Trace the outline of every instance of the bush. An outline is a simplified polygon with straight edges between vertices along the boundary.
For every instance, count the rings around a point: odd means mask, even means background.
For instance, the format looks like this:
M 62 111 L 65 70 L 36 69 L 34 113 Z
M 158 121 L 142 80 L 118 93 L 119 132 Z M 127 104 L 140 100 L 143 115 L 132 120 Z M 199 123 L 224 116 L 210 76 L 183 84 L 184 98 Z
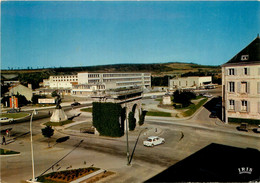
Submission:
M 93 106 L 92 111 L 93 111 L 92 115 L 93 119 L 93 126 L 97 129 L 100 134 L 101 135 L 115 137 L 119 137 L 123 135 L 124 133 L 124 126 L 121 119 L 121 126 L 119 120 L 122 114 L 122 110 L 123 110 L 120 104 L 112 103 L 107 103 L 93 102 Z
M 177 103 L 181 103 L 182 105 L 182 107 L 186 107 L 190 105 L 191 104 L 191 100 L 196 98 L 196 94 L 192 92 L 186 91 L 180 92 L 182 91 L 176 90 L 173 95 L 174 99 L 173 97 L 173 102 Z
M 260 124 L 260 120 L 255 119 L 251 119 L 239 118 L 228 118 L 228 122 L 235 123 L 243 123 L 254 124 L 259 125 Z
M 128 118 L 129 126 L 129 130 L 132 131 L 135 129 L 136 125 L 136 119 L 134 117 L 134 113 L 132 110 L 129 114 Z
M 37 95 L 33 95 L 31 100 L 32 100 L 33 105 L 34 104 L 37 104 L 38 103 L 38 99 L 41 98 L 46 98 L 46 96 Z
M 148 111 L 142 111 L 142 114 L 140 116 L 139 125 L 142 126 L 144 124 L 145 116 L 147 112 Z

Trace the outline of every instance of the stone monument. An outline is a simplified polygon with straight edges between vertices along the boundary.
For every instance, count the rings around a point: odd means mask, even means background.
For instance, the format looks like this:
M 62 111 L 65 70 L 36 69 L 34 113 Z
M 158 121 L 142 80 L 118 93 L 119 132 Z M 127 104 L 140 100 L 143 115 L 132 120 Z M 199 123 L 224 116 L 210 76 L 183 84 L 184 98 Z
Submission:
M 171 96 L 166 94 L 166 95 L 163 96 L 162 104 L 165 105 L 171 105 L 172 104 L 171 97 Z
M 59 95 L 58 95 L 55 102 L 56 102 L 56 108 L 54 110 L 52 115 L 50 119 L 51 122 L 60 122 L 68 120 L 68 117 L 67 116 L 60 105 L 61 101 L 61 99 Z

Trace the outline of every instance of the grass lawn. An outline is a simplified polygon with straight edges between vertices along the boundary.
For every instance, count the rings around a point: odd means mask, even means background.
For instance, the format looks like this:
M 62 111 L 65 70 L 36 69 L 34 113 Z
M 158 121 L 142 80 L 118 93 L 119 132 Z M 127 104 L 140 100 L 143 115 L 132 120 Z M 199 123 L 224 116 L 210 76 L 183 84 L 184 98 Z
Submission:
M 89 168 L 84 168 L 69 170 L 62 171 L 58 172 L 54 172 L 38 177 L 37 180 L 38 182 L 49 183 L 65 183 L 73 181 L 81 177 L 85 176 L 98 170 L 99 170 L 99 168 L 91 167 L 87 167 Z
M 158 111 L 149 111 L 145 114 L 148 116 L 156 116 L 167 117 L 171 117 L 171 113 Z
M 13 119 L 25 117 L 29 115 L 28 113 L 21 112 L 19 113 L 2 113 L 1 112 L 0 117 L 2 117 L 15 118 Z
M 92 112 L 92 108 L 82 108 L 84 109 L 80 109 L 80 111 L 85 112 Z
M 16 154 L 20 154 L 20 152 L 13 151 L 5 149 L 0 148 L 0 155 L 7 155 Z
M 61 126 L 74 122 L 71 120 L 65 120 L 67 121 L 57 122 L 48 122 L 44 123 L 44 125 L 49 126 Z
M 207 102 L 208 98 L 205 98 L 203 99 L 196 104 L 197 105 L 193 104 L 191 104 L 188 108 L 187 106 L 188 110 L 183 113 L 184 118 L 185 117 L 190 116 L 196 112 L 199 108 Z

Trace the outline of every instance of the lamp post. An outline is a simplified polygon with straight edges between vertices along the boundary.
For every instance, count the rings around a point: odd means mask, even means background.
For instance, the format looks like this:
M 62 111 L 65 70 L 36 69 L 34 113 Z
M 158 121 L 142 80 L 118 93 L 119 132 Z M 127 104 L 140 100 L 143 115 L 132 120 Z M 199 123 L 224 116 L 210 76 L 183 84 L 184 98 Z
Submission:
M 37 181 L 35 179 L 34 164 L 33 148 L 32 133 L 32 123 L 33 115 L 36 115 L 37 113 L 35 109 L 34 110 L 31 115 L 30 124 L 30 130 L 31 144 L 31 152 L 32 166 L 32 176 L 33 174 L 32 182 L 33 182 Z
M 127 159 L 127 165 L 130 165 L 129 156 L 129 149 L 128 134 L 128 123 L 127 118 L 128 118 L 127 114 L 126 99 L 126 94 L 125 96 L 125 103 L 126 117 L 126 144 L 127 142 L 126 147 L 127 145 L 126 149 L 127 153 L 126 151 Z

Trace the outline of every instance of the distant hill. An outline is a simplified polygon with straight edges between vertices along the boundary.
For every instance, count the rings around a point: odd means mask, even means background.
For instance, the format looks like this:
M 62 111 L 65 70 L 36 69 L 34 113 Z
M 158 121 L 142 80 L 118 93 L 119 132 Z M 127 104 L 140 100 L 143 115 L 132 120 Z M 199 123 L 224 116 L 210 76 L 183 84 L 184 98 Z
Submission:
M 94 66 L 76 67 L 69 67 L 51 68 L 41 69 L 19 70 L 2 70 L 2 74 L 21 74 L 30 73 L 45 72 L 47 76 L 48 75 L 74 74 L 78 72 L 82 72 L 86 71 L 91 72 L 151 72 L 153 76 L 174 75 L 179 75 L 184 73 L 193 72 L 205 72 L 218 73 L 222 72 L 220 66 L 211 66 L 201 65 L 193 63 L 185 63 L 175 62 L 173 63 L 165 63 L 143 64 L 125 64 L 103 65 Z
M 195 76 L 211 75 L 215 78 L 220 78 L 221 69 L 220 66 L 210 66 L 200 65 L 192 63 L 157 63 L 153 64 L 125 64 L 103 65 L 96 66 L 74 67 L 67 67 L 53 68 L 39 69 L 17 70 L 1 70 L 1 81 L 10 80 L 11 75 L 13 80 L 19 80 L 25 87 L 28 83 L 32 84 L 32 88 L 39 88 L 39 83 L 48 78 L 52 75 L 75 74 L 78 72 L 137 72 L 148 72 L 152 73 L 153 78 L 152 79 L 152 84 L 157 83 L 154 81 L 160 80 L 160 83 L 166 78 L 168 82 L 168 77 L 162 77 L 167 75 L 171 77 L 179 76 L 183 75 L 184 76 L 190 76 L 197 75 Z M 158 85 L 163 85 L 159 84 Z

